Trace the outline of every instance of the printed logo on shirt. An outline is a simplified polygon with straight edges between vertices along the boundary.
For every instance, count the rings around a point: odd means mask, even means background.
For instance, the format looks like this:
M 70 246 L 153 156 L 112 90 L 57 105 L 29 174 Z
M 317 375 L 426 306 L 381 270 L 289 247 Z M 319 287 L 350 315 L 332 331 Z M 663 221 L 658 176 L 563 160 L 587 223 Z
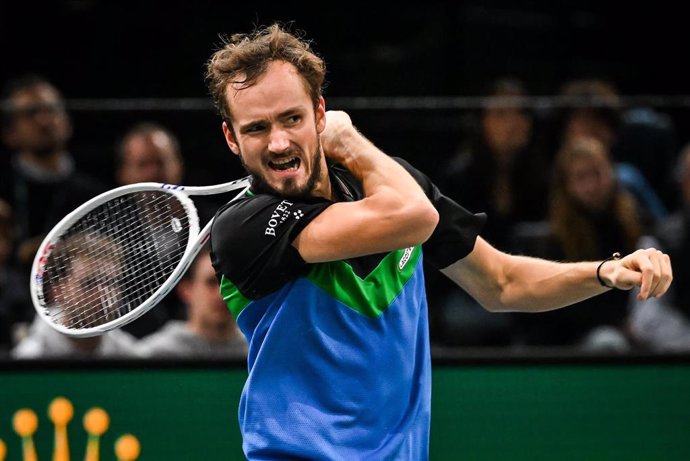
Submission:
M 290 215 L 290 207 L 293 206 L 293 203 L 286 200 L 282 200 L 278 205 L 272 213 L 271 217 L 268 222 L 264 235 L 276 236 L 276 232 L 275 230 L 278 225 L 283 223 Z
M 404 251 L 402 256 L 399 262 L 398 268 L 401 272 L 408 262 L 411 256 L 414 249 L 414 247 L 409 247 L 404 249 Z

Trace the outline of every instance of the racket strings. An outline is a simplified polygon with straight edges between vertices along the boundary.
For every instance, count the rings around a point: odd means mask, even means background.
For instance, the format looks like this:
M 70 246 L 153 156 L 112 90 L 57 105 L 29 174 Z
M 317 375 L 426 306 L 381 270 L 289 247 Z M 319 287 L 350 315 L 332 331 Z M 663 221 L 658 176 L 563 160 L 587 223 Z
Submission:
M 161 191 L 132 193 L 113 199 L 99 206 L 74 223 L 55 244 L 42 277 L 43 289 L 47 295 L 45 308 L 54 322 L 70 329 L 90 328 L 113 321 L 130 312 L 152 296 L 170 276 L 184 255 L 190 234 L 189 219 L 186 209 L 175 196 Z

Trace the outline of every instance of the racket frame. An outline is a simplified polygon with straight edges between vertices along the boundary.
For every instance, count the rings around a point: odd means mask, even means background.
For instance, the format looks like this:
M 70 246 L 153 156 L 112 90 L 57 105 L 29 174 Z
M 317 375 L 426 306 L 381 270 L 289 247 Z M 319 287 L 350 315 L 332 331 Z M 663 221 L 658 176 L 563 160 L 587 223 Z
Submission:
M 189 196 L 198 195 L 214 195 L 242 189 L 231 201 L 235 200 L 244 195 L 249 186 L 249 176 L 229 182 L 210 186 L 184 186 L 150 182 L 125 185 L 105 192 L 89 200 L 67 215 L 51 229 L 42 242 L 34 258 L 30 278 L 30 290 L 32 302 L 38 316 L 55 330 L 72 337 L 91 337 L 100 335 L 134 321 L 156 306 L 177 284 L 208 239 L 213 221 L 213 217 L 200 231 L 197 209 Z M 43 275 L 50 255 L 62 236 L 70 229 L 72 225 L 96 208 L 118 197 L 132 193 L 161 191 L 175 196 L 183 206 L 189 219 L 189 236 L 184 253 L 177 266 L 163 284 L 143 302 L 121 317 L 97 326 L 79 329 L 68 328 L 55 322 L 49 313 L 50 307 L 46 305 L 43 290 Z

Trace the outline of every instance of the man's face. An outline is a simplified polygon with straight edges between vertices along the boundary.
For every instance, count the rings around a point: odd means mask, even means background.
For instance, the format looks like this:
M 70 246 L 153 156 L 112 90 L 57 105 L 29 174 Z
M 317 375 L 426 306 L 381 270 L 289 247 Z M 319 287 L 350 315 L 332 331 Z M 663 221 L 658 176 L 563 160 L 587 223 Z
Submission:
M 226 94 L 233 115 L 232 130 L 224 123 L 224 133 L 231 150 L 240 157 L 245 168 L 255 177 L 254 185 L 288 197 L 297 197 L 314 194 L 322 185 L 327 176 L 324 157 L 320 146 L 319 135 L 325 127 L 325 110 L 323 99 L 315 111 L 303 80 L 292 65 L 279 61 L 270 63 L 265 74 L 260 77 L 255 84 L 247 88 L 229 84 Z
M 210 258 L 207 254 L 196 259 L 192 268 L 192 273 L 190 277 L 181 281 L 178 287 L 178 294 L 187 306 L 190 319 L 211 328 L 227 326 L 234 321 L 220 293 L 217 279 Z
M 123 159 L 117 175 L 119 184 L 130 184 L 142 182 L 155 182 L 173 184 L 181 184 L 183 166 L 179 156 L 176 151 L 173 143 L 165 133 L 161 131 L 154 132 L 136 135 L 128 139 L 123 147 Z
M 123 302 L 122 292 L 118 282 L 121 266 L 114 258 L 102 257 L 97 260 L 91 256 L 79 256 L 72 261 L 69 272 L 56 288 L 55 294 L 58 307 L 63 308 L 62 320 L 67 326 L 76 327 L 87 327 L 99 325 L 116 319 L 121 316 L 120 310 Z
M 27 151 L 39 156 L 46 156 L 65 148 L 72 133 L 71 124 L 60 96 L 52 86 L 44 84 L 38 84 L 31 87 L 24 88 L 14 93 L 9 99 L 12 120 L 9 127 L 5 131 L 4 136 L 6 144 L 12 149 L 20 151 Z

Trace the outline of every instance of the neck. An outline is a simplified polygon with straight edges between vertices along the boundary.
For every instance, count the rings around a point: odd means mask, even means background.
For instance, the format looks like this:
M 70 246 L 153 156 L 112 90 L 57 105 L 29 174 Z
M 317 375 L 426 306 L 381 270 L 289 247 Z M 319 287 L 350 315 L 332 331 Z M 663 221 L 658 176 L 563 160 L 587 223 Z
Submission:
M 317 197 L 321 197 L 332 201 L 336 201 L 330 174 L 329 170 L 329 166 L 324 157 L 322 155 L 321 162 L 322 162 L 321 169 L 321 177 L 317 183 L 314 189 L 313 195 Z

